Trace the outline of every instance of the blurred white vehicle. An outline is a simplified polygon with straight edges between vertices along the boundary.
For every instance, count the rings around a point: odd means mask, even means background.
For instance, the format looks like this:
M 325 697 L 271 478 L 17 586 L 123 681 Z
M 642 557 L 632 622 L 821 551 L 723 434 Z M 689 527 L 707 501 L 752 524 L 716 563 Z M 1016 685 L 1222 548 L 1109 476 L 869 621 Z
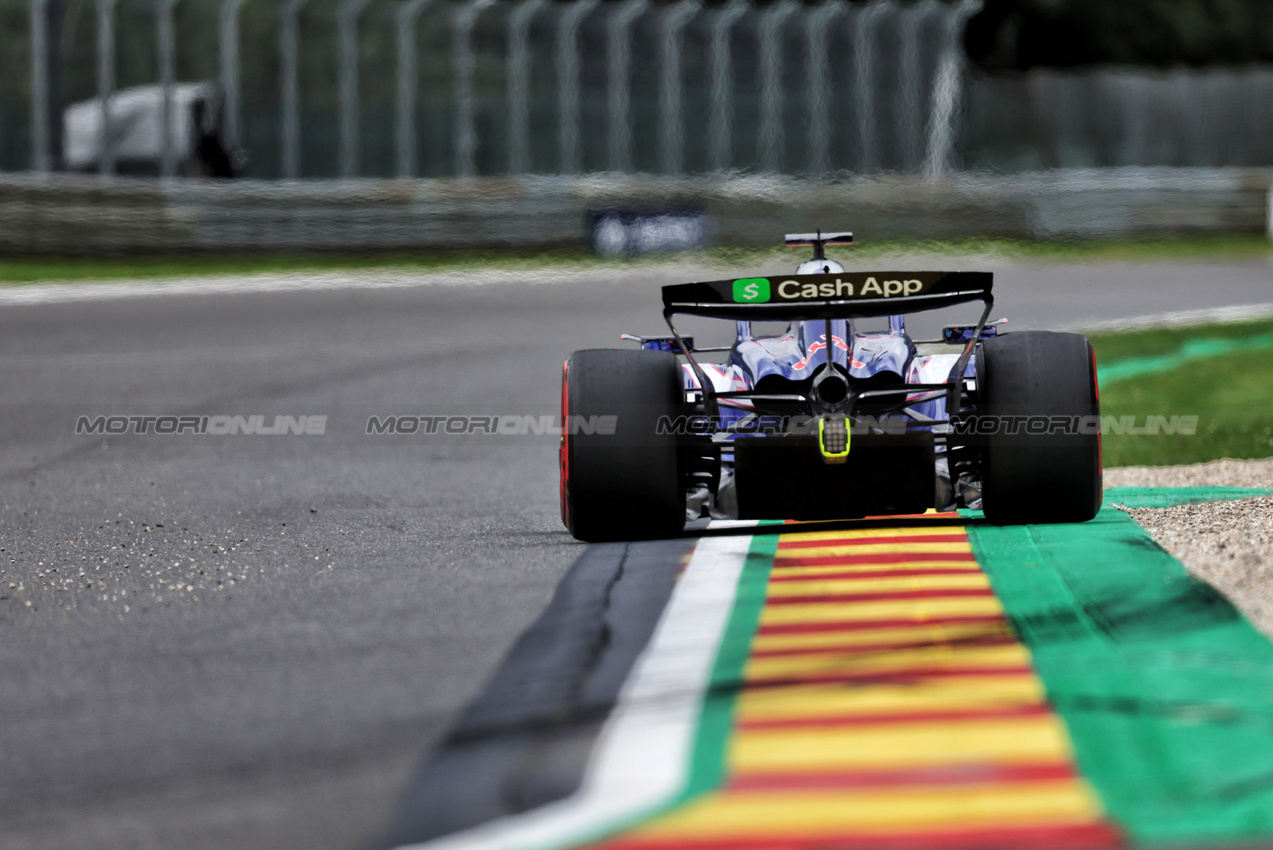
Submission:
M 185 176 L 231 176 L 234 169 L 224 136 L 220 93 L 214 83 L 175 83 L 171 88 L 170 128 L 175 174 Z M 164 154 L 163 121 L 163 86 L 154 84 L 120 90 L 109 97 L 108 132 L 118 174 L 159 175 Z M 96 171 L 101 155 L 101 110 L 99 97 L 69 106 L 64 113 L 64 144 L 66 167 L 73 171 Z

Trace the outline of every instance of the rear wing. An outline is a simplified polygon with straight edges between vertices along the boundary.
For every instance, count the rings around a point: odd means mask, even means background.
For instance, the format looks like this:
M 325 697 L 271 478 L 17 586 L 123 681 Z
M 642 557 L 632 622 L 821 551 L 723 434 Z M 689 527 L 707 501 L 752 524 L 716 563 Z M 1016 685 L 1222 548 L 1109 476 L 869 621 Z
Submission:
M 946 394 L 948 411 L 961 410 L 962 378 L 993 307 L 992 272 L 843 272 L 823 274 L 758 277 L 663 286 L 664 316 L 676 342 L 698 380 L 707 414 L 718 415 L 721 400 L 756 396 L 755 391 L 718 393 L 694 356 L 693 350 L 675 328 L 672 318 L 676 313 L 737 320 L 826 320 L 826 339 L 832 338 L 831 319 L 882 316 L 931 310 L 972 301 L 981 301 L 985 306 L 961 353 L 942 384 L 911 384 L 901 389 L 889 388 L 872 391 L 872 395 L 909 397 L 909 393 L 936 392 Z
M 990 302 L 993 277 L 991 272 L 840 272 L 842 273 L 756 277 L 665 286 L 662 290 L 665 315 L 684 314 L 735 320 L 794 319 L 826 319 L 880 316 L 937 309 L 970 301 Z
M 821 251 L 822 246 L 853 246 L 853 234 L 849 232 L 823 233 L 819 231 L 815 233 L 785 234 L 785 247 L 796 247 L 811 246 Z

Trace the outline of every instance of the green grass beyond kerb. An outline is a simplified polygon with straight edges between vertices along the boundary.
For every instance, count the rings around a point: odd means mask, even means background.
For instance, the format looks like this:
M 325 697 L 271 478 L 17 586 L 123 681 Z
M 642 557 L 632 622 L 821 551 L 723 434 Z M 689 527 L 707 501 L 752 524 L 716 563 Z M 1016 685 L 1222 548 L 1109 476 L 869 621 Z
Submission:
M 1105 466 L 1183 464 L 1223 458 L 1256 458 L 1273 456 L 1273 319 L 1261 321 L 1090 335 L 1096 354 L 1101 383 L 1102 414 L 1106 425 L 1103 440 Z M 1195 433 L 1179 433 L 1182 417 L 1197 417 Z

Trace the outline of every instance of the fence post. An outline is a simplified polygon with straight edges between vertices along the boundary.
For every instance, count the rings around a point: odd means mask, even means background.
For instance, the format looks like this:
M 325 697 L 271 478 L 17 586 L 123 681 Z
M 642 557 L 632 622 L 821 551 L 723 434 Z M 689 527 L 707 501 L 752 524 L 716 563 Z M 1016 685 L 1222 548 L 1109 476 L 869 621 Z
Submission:
M 559 93 L 559 121 L 560 171 L 567 174 L 576 173 L 580 170 L 579 133 L 580 127 L 579 63 L 577 33 L 584 17 L 598 5 L 599 0 L 575 0 L 561 16 L 557 36 L 557 66 Z
M 116 0 L 97 0 L 97 83 L 99 104 L 98 153 L 99 173 L 104 176 L 114 175 L 116 162 L 114 148 L 109 126 L 109 102 L 114 90 L 114 70 L 115 42 L 113 22 L 113 14 Z
M 524 174 L 530 167 L 529 142 L 529 129 L 530 69 L 528 38 L 529 27 L 535 14 L 545 6 L 547 0 L 523 0 L 509 17 L 509 29 L 508 38 L 509 48 L 506 72 L 509 124 L 509 172 L 513 174 Z
M 309 0 L 287 0 L 282 12 L 280 35 L 280 83 L 281 111 L 280 119 L 281 169 L 284 179 L 296 179 L 299 175 L 300 146 L 299 117 L 299 86 L 298 73 L 299 51 L 298 17 Z
M 732 100 L 730 32 L 733 26 L 748 9 L 748 0 L 730 0 L 730 2 L 714 14 L 711 22 L 709 40 L 710 96 L 709 140 L 709 168 L 714 171 L 723 171 L 731 164 Z
M 900 45 L 900 61 L 902 114 L 901 119 L 902 124 L 903 168 L 918 170 L 923 166 L 923 112 L 921 76 L 920 72 L 922 57 L 919 47 L 922 26 L 929 17 L 941 11 L 940 5 L 934 0 L 923 0 L 915 5 L 901 12 Z
M 397 48 L 396 124 L 396 173 L 400 178 L 415 177 L 418 154 L 416 130 L 417 64 L 416 43 L 418 17 L 433 0 L 408 0 L 396 10 Z
M 1266 197 L 1266 234 L 1269 240 L 1273 242 L 1273 175 L 1269 175 L 1271 184 Z
M 453 19 L 453 56 L 457 113 L 455 129 L 455 173 L 457 177 L 465 178 L 473 176 L 475 168 L 476 133 L 474 125 L 473 86 L 474 60 L 471 50 L 471 32 L 480 13 L 492 4 L 495 0 L 471 0 L 455 12 Z
M 339 73 L 340 131 L 339 165 L 341 178 L 351 178 L 357 175 L 359 134 L 358 119 L 358 18 L 370 0 L 343 0 L 337 11 L 337 20 L 340 56 Z
M 30 0 L 30 37 L 32 61 L 31 74 L 31 119 L 32 123 L 31 144 L 31 165 L 33 172 L 44 173 L 51 171 L 51 158 L 49 142 L 48 75 L 48 50 L 47 27 L 48 0 Z
M 179 0 L 157 0 L 157 38 L 159 73 L 162 90 L 160 119 L 161 145 L 161 178 L 172 178 L 176 170 L 176 161 L 173 128 L 172 92 L 175 79 L 175 44 L 173 20 L 174 8 Z
M 966 20 L 981 9 L 981 0 L 964 0 L 959 5 L 948 11 L 943 34 L 943 45 L 934 86 L 929 132 L 927 156 L 924 169 L 925 178 L 932 180 L 942 177 L 947 169 L 950 150 L 953 144 L 955 111 L 958 104 L 962 79 L 962 47 L 959 42 L 959 35 Z
M 781 39 L 781 26 L 797 7 L 793 0 L 780 0 L 764 13 L 759 30 L 761 79 L 760 105 L 761 109 L 760 144 L 761 169 L 767 172 L 781 171 L 784 152 L 784 140 L 781 111 L 783 101 L 782 92 L 783 53 Z
M 833 19 L 842 13 L 845 7 L 839 0 L 828 0 L 814 11 L 805 15 L 807 99 L 809 113 L 809 170 L 814 175 L 821 175 L 829 171 L 830 109 L 830 84 L 828 64 L 828 30 Z
M 874 43 L 873 38 L 876 23 L 889 6 L 881 2 L 856 10 L 854 32 L 854 64 L 856 117 L 859 130 L 859 172 L 864 173 L 874 172 L 877 167 L 874 93 L 875 75 Z
M 682 0 L 664 13 L 661 22 L 660 54 L 662 67 L 660 91 L 660 158 L 663 173 L 678 175 L 683 171 L 682 68 L 683 30 L 687 23 L 701 8 L 700 0 Z
M 241 146 L 240 119 L 240 91 L 238 25 L 238 13 L 245 0 L 222 0 L 220 8 L 220 70 L 226 126 L 226 147 L 232 150 Z
M 629 0 L 616 4 L 607 23 L 607 43 L 608 77 L 607 84 L 609 123 L 608 131 L 609 167 L 612 171 L 623 172 L 632 170 L 631 147 L 630 90 L 631 83 L 630 64 L 630 26 L 648 7 L 648 0 Z

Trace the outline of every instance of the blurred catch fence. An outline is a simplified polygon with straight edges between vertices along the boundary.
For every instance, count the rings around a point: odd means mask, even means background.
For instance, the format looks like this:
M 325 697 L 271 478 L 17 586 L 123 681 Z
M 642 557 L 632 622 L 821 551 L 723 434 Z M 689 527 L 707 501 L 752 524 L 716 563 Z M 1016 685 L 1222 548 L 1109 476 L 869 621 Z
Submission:
M 861 6 L 838 0 L 808 6 L 789 0 L 763 5 L 737 0 L 709 6 L 697 0 L 574 0 L 74 0 L 0 0 L 13 8 L 29 2 L 29 37 L 8 30 L 11 81 L 27 78 L 27 92 L 9 84 L 3 168 L 85 166 L 67 159 L 65 105 L 80 102 L 99 111 L 97 170 L 110 173 L 121 165 L 116 138 L 129 116 L 113 114 L 119 90 L 155 87 L 171 111 L 175 84 L 216 82 L 224 99 L 224 142 L 246 154 L 246 173 L 256 178 L 438 176 L 614 171 L 675 174 L 735 169 L 774 172 L 942 171 L 950 157 L 963 74 L 959 38 L 976 2 L 873 3 Z M 180 129 L 155 140 L 163 172 L 178 170 L 189 143 Z M 28 157 L 15 158 L 22 129 L 16 105 L 27 102 Z
M 1273 165 L 1273 70 L 1265 68 L 1152 71 L 1105 69 L 1007 76 L 976 73 L 964 62 L 961 32 L 980 0 L 770 2 L 674 0 L 0 0 L 0 170 L 186 173 L 199 132 L 191 129 L 189 92 L 200 88 L 218 94 L 206 117 L 249 178 L 263 179 L 619 173 L 694 174 L 737 171 L 815 175 L 893 172 L 937 175 L 949 170 L 1026 171 L 1044 168 Z
M 603 231 L 619 253 L 656 233 L 649 222 L 664 222 L 690 243 L 769 244 L 783 230 L 849 225 L 865 238 L 993 235 L 1044 238 L 1266 231 L 1270 226 L 1269 166 L 1273 166 L 1273 68 L 1040 71 L 1022 75 L 986 75 L 968 67 L 961 33 L 980 0 L 772 0 L 90 0 L 0 0 L 0 173 L 0 227 L 0 251 L 30 253 L 232 250 L 368 250 L 576 244 Z M 245 179 L 225 181 L 180 178 L 233 173 Z

